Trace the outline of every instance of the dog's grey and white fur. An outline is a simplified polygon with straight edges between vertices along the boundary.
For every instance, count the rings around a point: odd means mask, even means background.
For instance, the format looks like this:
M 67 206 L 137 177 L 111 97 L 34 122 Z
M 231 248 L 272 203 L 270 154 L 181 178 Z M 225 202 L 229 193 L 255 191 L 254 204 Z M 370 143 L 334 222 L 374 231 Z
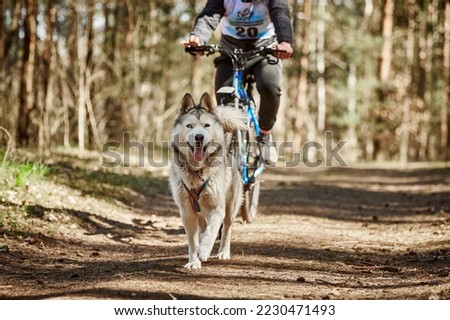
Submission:
M 208 93 L 204 93 L 197 106 L 190 94 L 186 94 L 182 100 L 172 131 L 172 146 L 174 150 L 174 160 L 171 168 L 169 180 L 174 199 L 179 208 L 189 244 L 189 261 L 184 268 L 195 269 L 201 268 L 201 262 L 207 261 L 209 257 L 221 226 L 223 224 L 220 247 L 217 258 L 222 259 L 230 259 L 230 252 L 231 230 L 233 221 L 238 212 L 242 202 L 243 187 L 235 159 L 229 151 L 232 135 L 237 130 L 246 130 L 246 116 L 241 110 L 231 107 L 216 107 Z

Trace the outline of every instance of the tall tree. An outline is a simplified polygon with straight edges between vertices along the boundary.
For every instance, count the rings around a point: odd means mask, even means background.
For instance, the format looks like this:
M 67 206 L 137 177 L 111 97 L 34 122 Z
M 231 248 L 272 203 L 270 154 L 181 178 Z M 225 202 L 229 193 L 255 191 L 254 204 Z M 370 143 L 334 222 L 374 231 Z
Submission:
M 39 126 L 38 145 L 40 150 L 43 151 L 48 146 L 50 137 L 49 127 L 48 112 L 51 107 L 54 94 L 53 89 L 50 85 L 53 74 L 51 67 L 53 44 L 52 38 L 53 34 L 53 28 L 56 18 L 56 10 L 52 0 L 45 0 L 45 7 L 44 17 L 45 25 L 45 34 L 44 47 L 42 53 L 42 96 L 43 94 L 42 102 L 39 109 Z
M 327 0 L 319 0 L 318 5 L 317 37 L 317 70 L 318 74 L 317 87 L 317 102 L 318 106 L 317 119 L 317 128 L 319 132 L 323 132 L 325 130 L 326 114 L 327 109 L 326 96 L 325 69 L 325 47 L 326 25 L 326 14 Z
M 392 57 L 392 37 L 394 22 L 394 0 L 383 0 L 383 8 L 382 31 L 383 42 L 381 50 L 380 58 L 379 73 L 379 78 L 381 86 L 385 86 L 388 82 L 391 71 Z
M 201 93 L 201 80 L 203 76 L 202 71 L 201 58 L 198 56 L 194 56 L 192 59 L 192 70 L 190 82 L 191 87 L 190 89 L 194 97 L 200 97 Z M 191 9 L 192 9 L 190 13 L 193 17 L 196 13 L 195 10 L 197 6 L 197 0 L 189 0 L 189 4 Z M 220 88 L 214 88 L 217 90 Z
M 404 73 L 398 77 L 398 100 L 402 107 L 402 121 L 400 133 L 400 162 L 404 164 L 408 162 L 409 144 L 411 125 L 410 113 L 411 111 L 411 102 L 412 88 L 411 88 L 414 63 L 415 34 L 416 24 L 415 20 L 416 18 L 416 10 L 415 0 L 408 0 L 407 6 L 408 18 L 408 22 L 407 37 L 405 45 L 406 57 L 406 66 L 404 69 Z
M 29 137 L 30 115 L 31 111 L 34 107 L 35 102 L 34 81 L 35 63 L 37 39 L 37 0 L 25 0 L 24 4 L 26 12 L 25 23 L 25 32 L 23 44 L 23 63 L 21 84 L 21 88 L 17 126 L 16 140 L 19 146 L 26 146 L 29 141 Z
M 346 146 L 346 158 L 352 162 L 356 162 L 361 152 L 358 149 L 358 136 L 357 132 L 358 112 L 358 93 L 357 89 L 358 81 L 357 69 L 359 68 L 363 69 L 363 66 L 359 66 L 355 59 L 348 59 L 348 63 L 344 65 L 345 69 L 348 69 L 347 86 L 348 93 L 347 110 L 348 127 L 347 129 L 346 138 L 348 142 Z M 355 36 L 355 38 L 366 32 L 369 26 L 369 22 L 373 14 L 374 9 L 372 0 L 365 0 L 364 15 L 357 32 L 351 34 Z M 351 39 L 352 42 L 359 43 L 360 41 Z
M 310 29 L 312 10 L 312 4 L 311 0 L 303 0 L 303 24 L 297 23 L 296 33 L 302 35 L 297 38 L 299 42 L 298 46 L 300 49 L 300 72 L 298 78 L 298 83 L 296 99 L 296 111 L 294 121 L 294 148 L 298 150 L 301 148 L 303 127 L 306 126 L 306 131 L 309 136 L 310 140 L 314 140 L 315 132 L 315 127 L 308 109 L 309 102 L 308 99 L 308 80 L 309 58 L 309 43 L 310 39 L 309 35 Z
M 444 96 L 445 98 L 443 107 L 441 111 L 441 148 L 442 158 L 445 160 L 450 160 L 450 94 L 450 1 L 447 1 L 445 6 L 444 27 L 444 48 L 443 52 L 444 56 Z
M 424 19 L 421 20 L 419 35 L 419 65 L 422 83 L 419 88 L 419 93 L 422 103 L 422 109 L 420 114 L 421 120 L 418 136 L 419 145 L 418 152 L 418 160 L 424 161 L 429 160 L 430 152 L 430 141 L 431 123 L 433 115 L 432 104 L 433 106 L 433 97 L 432 93 L 433 87 L 433 74 L 433 49 L 434 41 L 433 37 L 434 31 L 434 21 L 436 6 L 436 2 L 433 0 L 428 1 L 423 1 L 423 15 Z
M 85 15 L 78 15 L 78 26 L 77 54 L 79 67 L 78 70 L 78 144 L 80 152 L 84 151 L 86 146 L 87 126 L 87 107 L 88 91 L 89 89 L 87 75 L 88 77 L 88 67 L 89 69 L 92 56 L 92 45 L 94 0 L 78 1 L 78 8 L 80 11 L 85 13 Z M 86 15 L 86 21 L 84 18 Z
M 394 22 L 394 0 L 383 0 L 383 11 L 381 28 L 381 32 L 383 40 L 380 56 L 378 75 L 380 86 L 378 93 L 380 105 L 383 107 L 386 102 L 389 89 L 389 82 L 391 70 L 392 58 L 392 37 Z M 383 123 L 383 118 L 379 113 L 375 120 L 375 131 L 373 144 L 374 146 L 373 157 L 377 158 L 382 148 L 382 139 L 380 136 L 379 127 L 381 127 Z
M 5 87 L 4 80 L 5 76 L 4 73 L 5 45 L 5 33 L 6 26 L 4 22 L 3 24 L 4 18 L 4 11 L 5 13 L 4 6 L 3 2 L 4 1 L 0 2 L 0 37 L 0 79 L 2 79 L 1 83 L 0 84 L 0 105 L 4 103 L 3 98 L 4 100 L 4 95 Z M 0 108 L 0 118 L 2 119 L 4 118 L 3 113 L 4 112 L 3 108 Z M 1 127 L 2 123 L 0 120 L 0 125 Z
M 5 31 L 4 16 L 5 11 L 4 8 L 4 4 L 2 0 L 0 3 L 0 22 L 1 20 L 0 27 L 0 61 L 2 65 L 3 64 L 5 52 Z M 0 73 L 2 69 L 2 68 L 1 64 L 0 66 Z

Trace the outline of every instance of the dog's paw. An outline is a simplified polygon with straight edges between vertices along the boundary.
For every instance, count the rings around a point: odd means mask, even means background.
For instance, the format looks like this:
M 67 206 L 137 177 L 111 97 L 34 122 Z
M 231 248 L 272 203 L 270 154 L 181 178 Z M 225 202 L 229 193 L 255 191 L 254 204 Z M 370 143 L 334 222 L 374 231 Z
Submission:
M 199 261 L 193 261 L 195 262 L 190 262 L 185 265 L 184 268 L 187 269 L 200 269 L 201 267 L 201 262 Z
M 209 257 L 209 255 L 205 252 L 202 250 L 200 250 L 198 254 L 198 257 L 201 262 L 207 262 L 207 261 Z
M 228 250 L 220 250 L 217 256 L 218 259 L 222 260 L 226 260 L 230 259 L 230 251 Z

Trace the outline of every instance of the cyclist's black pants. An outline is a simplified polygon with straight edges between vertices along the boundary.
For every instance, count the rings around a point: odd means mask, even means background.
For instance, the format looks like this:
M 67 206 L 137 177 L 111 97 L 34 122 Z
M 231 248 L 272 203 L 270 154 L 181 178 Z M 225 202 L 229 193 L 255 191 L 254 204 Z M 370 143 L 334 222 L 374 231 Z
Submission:
M 250 73 L 254 75 L 257 89 L 260 95 L 260 104 L 258 117 L 261 130 L 267 131 L 271 130 L 275 122 L 280 102 L 281 90 L 281 84 L 282 66 L 281 61 L 274 65 L 268 63 L 266 59 L 258 59 L 258 61 L 254 61 L 249 63 L 245 73 Z M 220 58 L 216 60 L 215 91 L 224 86 L 232 86 L 233 66 L 230 60 L 225 58 L 221 59 Z M 217 101 L 219 104 L 223 96 L 216 94 Z

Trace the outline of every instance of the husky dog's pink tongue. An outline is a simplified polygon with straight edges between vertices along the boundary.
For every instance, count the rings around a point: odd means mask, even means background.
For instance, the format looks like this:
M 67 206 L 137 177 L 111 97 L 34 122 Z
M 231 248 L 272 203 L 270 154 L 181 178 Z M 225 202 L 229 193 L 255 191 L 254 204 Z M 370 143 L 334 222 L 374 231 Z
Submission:
M 197 146 L 195 147 L 194 148 L 194 159 L 199 162 L 203 160 L 204 157 L 203 146 Z

